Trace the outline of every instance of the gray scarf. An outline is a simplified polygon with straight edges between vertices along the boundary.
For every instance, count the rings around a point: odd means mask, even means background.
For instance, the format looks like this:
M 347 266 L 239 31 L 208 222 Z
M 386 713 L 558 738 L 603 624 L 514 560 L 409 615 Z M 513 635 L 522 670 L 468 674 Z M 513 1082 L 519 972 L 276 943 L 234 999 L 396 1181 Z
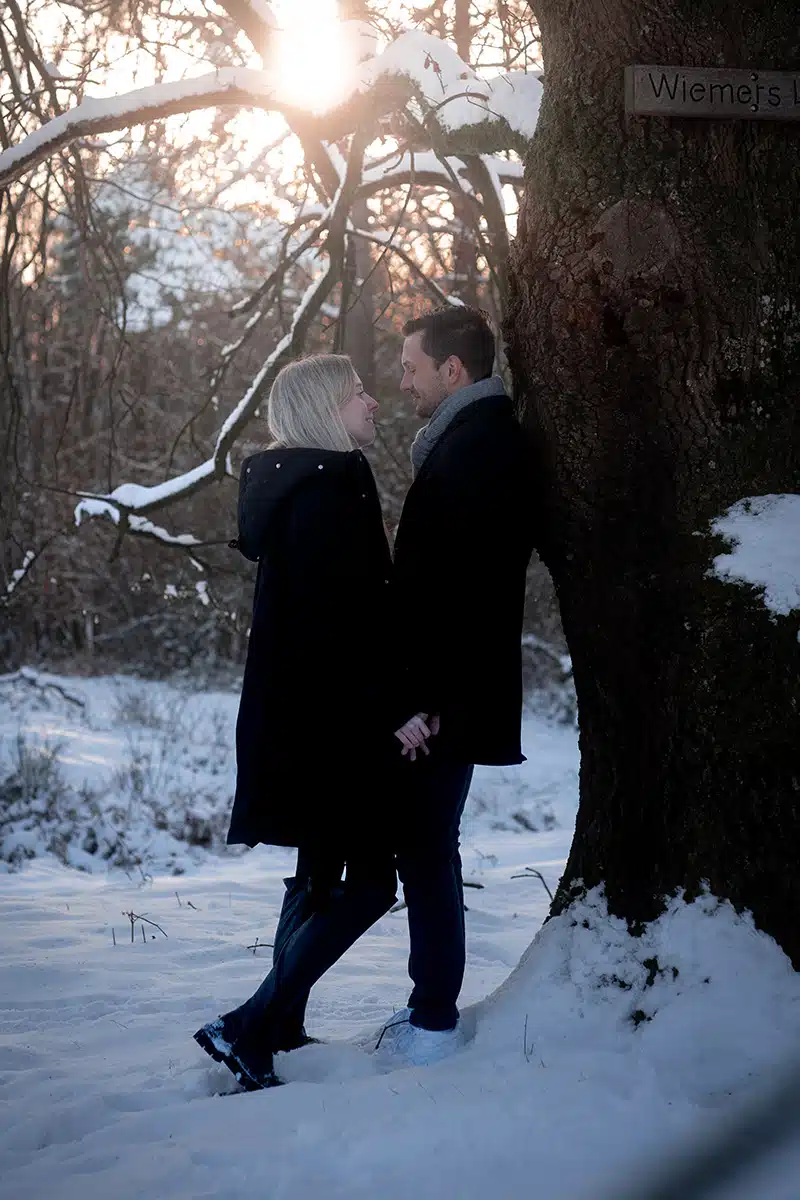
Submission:
M 494 376 L 463 387 L 442 401 L 427 424 L 420 429 L 411 445 L 412 475 L 416 477 L 427 457 L 457 414 L 474 401 L 493 395 L 506 395 L 502 379 L 498 376 Z

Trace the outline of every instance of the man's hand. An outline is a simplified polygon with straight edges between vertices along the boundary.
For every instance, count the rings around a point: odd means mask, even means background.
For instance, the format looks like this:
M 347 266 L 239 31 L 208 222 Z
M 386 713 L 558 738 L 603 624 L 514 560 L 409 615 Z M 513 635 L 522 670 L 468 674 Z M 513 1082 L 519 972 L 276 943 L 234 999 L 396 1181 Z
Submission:
M 420 712 L 414 715 L 399 729 L 394 734 L 402 744 L 403 748 L 401 752 L 403 756 L 408 756 L 411 761 L 415 761 L 417 749 L 421 750 L 426 755 L 430 754 L 426 742 L 433 732 L 427 723 L 428 714 Z M 438 725 L 438 717 L 434 718 Z

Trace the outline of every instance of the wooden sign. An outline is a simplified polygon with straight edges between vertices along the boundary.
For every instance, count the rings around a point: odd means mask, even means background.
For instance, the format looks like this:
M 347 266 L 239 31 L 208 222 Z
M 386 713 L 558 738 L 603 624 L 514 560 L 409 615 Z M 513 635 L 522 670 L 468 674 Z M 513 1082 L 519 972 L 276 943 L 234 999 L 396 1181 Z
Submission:
M 790 120 L 800 120 L 800 72 L 791 72 L 706 68 L 688 68 L 636 65 L 625 68 L 625 112 L 638 115 L 691 117 L 725 119 L 732 118 Z

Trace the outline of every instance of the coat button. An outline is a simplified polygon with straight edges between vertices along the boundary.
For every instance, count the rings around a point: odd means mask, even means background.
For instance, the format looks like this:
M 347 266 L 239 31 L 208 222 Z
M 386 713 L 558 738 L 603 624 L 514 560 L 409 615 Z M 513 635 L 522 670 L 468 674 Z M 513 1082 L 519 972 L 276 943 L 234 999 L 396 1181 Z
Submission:
M 281 468 L 281 464 L 282 463 L 278 462 L 274 464 L 276 469 L 280 469 Z
M 318 470 L 323 470 L 323 464 L 318 464 Z

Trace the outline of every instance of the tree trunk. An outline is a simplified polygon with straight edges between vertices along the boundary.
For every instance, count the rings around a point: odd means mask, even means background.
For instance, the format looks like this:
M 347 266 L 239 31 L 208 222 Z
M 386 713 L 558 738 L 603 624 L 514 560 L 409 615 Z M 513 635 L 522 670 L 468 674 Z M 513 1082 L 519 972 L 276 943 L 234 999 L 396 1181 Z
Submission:
M 349 354 L 358 373 L 367 391 L 373 395 L 376 385 L 375 344 L 375 277 L 369 243 L 359 239 L 351 239 L 348 249 L 352 257 L 353 281 L 353 292 L 358 296 L 347 314 L 342 313 L 343 331 L 342 350 Z M 366 199 L 356 200 L 353 206 L 353 222 L 358 229 L 368 229 L 370 214 Z
M 477 245 L 475 232 L 471 225 L 470 212 L 467 204 L 453 195 L 452 200 L 456 222 L 456 230 L 453 241 L 453 293 L 466 304 L 475 308 L 478 302 L 478 284 Z M 456 0 L 453 27 L 453 37 L 458 55 L 466 64 L 471 61 L 473 31 L 470 19 L 471 0 Z
M 580 719 L 581 795 L 574 842 L 552 911 L 562 911 L 578 887 L 604 883 L 611 910 L 636 925 L 659 914 L 664 896 L 684 887 L 690 896 L 707 883 L 713 893 L 749 910 L 800 967 L 800 660 L 797 615 L 772 617 L 756 590 L 709 577 L 710 560 L 725 547 L 708 523 L 742 497 L 800 491 L 798 380 L 800 376 L 800 124 L 796 122 L 625 117 L 623 69 L 631 63 L 799 70 L 800 44 L 796 0 L 708 0 L 597 4 L 590 0 L 542 0 L 535 5 L 544 38 L 545 98 L 527 164 L 527 185 L 512 259 L 507 333 L 518 398 L 537 450 L 542 554 L 554 578 L 573 661 Z
M 373 395 L 376 387 L 375 298 L 376 279 L 373 270 L 372 253 L 368 242 L 353 238 L 349 243 L 347 268 L 351 275 L 350 283 L 353 291 L 358 297 L 350 310 L 341 314 L 341 349 L 350 356 L 367 392 Z M 339 11 L 342 20 L 369 22 L 371 17 L 369 3 L 365 0 L 340 0 Z M 370 211 L 366 198 L 360 198 L 354 202 L 351 217 L 356 228 L 368 230 L 370 223 Z M 348 307 L 354 297 L 347 295 L 349 289 L 345 287 L 344 294 Z

